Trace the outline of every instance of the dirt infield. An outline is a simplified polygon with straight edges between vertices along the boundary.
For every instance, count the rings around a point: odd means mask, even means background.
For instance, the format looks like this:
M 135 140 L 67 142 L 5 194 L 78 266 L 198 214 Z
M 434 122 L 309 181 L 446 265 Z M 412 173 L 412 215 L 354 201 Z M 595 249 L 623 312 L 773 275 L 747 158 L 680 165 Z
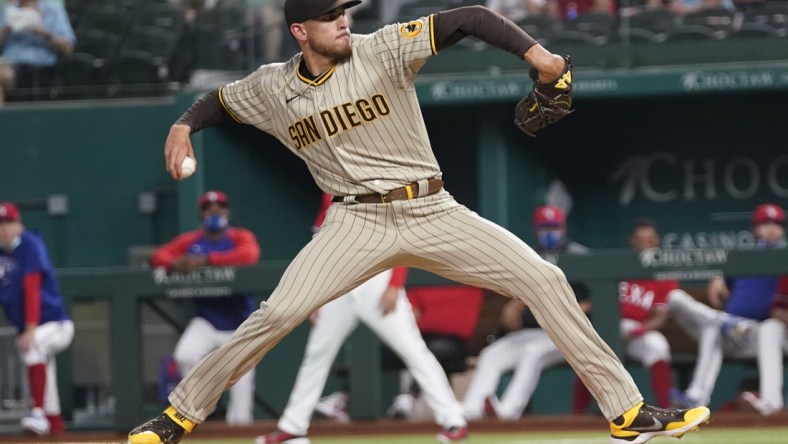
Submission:
M 601 416 L 573 416 L 561 415 L 543 416 L 526 416 L 516 421 L 500 421 L 492 419 L 470 422 L 469 427 L 472 432 L 521 432 L 605 430 L 607 423 Z M 439 429 L 433 421 L 359 420 L 343 424 L 322 420 L 315 420 L 310 428 L 310 437 L 381 435 L 432 433 Z M 195 438 L 250 438 L 275 429 L 277 423 L 272 420 L 256 422 L 250 426 L 230 427 L 220 421 L 212 421 L 201 425 L 189 436 Z M 705 428 L 754 427 L 788 427 L 788 412 L 766 417 L 753 413 L 743 413 L 717 412 L 712 415 L 712 422 Z M 57 438 L 46 438 L 46 442 L 78 443 L 97 442 L 118 442 L 124 439 L 125 433 L 97 432 L 73 432 Z M 0 435 L 0 443 L 26 444 L 43 442 L 41 437 Z

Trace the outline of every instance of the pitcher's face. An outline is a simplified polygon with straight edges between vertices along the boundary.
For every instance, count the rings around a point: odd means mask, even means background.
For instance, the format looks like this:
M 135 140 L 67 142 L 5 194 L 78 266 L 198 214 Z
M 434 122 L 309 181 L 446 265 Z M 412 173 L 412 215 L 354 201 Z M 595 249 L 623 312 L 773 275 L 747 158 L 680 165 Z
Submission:
M 352 45 L 348 19 L 343 8 L 339 8 L 307 21 L 303 24 L 306 30 L 308 42 L 311 48 L 317 53 L 323 56 L 332 58 L 338 61 L 346 59 L 352 54 Z

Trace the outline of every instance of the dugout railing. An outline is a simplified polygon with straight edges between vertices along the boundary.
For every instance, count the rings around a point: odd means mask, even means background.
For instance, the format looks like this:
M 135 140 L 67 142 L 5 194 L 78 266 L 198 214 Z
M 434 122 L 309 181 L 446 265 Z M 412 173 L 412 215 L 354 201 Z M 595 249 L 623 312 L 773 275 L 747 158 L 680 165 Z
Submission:
M 64 269 L 59 270 L 61 288 L 70 304 L 88 301 L 106 301 L 109 349 L 110 391 L 116 401 L 110 428 L 120 431 L 130 429 L 149 415 L 143 390 L 141 316 L 141 307 L 148 301 L 245 293 L 260 295 L 264 299 L 274 288 L 287 265 L 287 261 L 274 261 L 247 268 L 220 268 L 199 272 L 186 276 L 176 276 L 142 268 Z M 692 250 L 664 250 L 638 255 L 630 251 L 604 251 L 586 255 L 564 256 L 559 264 L 570 279 L 585 282 L 593 296 L 593 322 L 601 336 L 620 356 L 621 348 L 619 336 L 617 284 L 621 279 L 677 279 L 683 282 L 705 282 L 709 277 L 722 273 L 727 276 L 788 274 L 788 250 L 750 250 L 696 249 Z M 353 351 L 347 363 L 351 400 L 351 416 L 355 418 L 372 418 L 382 416 L 380 352 L 380 341 L 366 329 L 351 337 Z M 73 356 L 67 351 L 58 360 L 60 388 L 64 411 L 68 417 L 73 407 L 73 382 L 75 378 Z M 409 277 L 409 285 L 426 285 L 445 284 L 447 280 L 419 270 L 413 270 Z M 257 387 L 266 387 L 264 380 Z

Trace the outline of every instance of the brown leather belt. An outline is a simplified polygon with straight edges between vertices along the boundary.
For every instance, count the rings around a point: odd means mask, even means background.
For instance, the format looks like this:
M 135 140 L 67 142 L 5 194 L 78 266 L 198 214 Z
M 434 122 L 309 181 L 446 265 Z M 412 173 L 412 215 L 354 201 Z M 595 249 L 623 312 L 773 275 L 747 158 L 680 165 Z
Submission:
M 420 195 L 419 190 L 419 185 L 415 182 L 400 188 L 392 190 L 385 194 L 373 193 L 373 194 L 350 196 L 333 196 L 332 202 L 380 203 L 387 203 L 399 200 L 409 200 L 418 197 L 422 197 L 434 194 L 440 191 L 443 187 L 444 181 L 440 179 L 429 179 L 427 192 Z

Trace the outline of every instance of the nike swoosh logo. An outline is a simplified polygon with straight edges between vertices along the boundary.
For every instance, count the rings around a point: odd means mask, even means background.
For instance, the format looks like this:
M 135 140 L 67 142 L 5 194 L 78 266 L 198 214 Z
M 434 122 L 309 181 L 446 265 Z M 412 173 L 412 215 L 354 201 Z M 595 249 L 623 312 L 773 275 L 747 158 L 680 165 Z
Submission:
M 301 94 L 298 94 L 289 98 L 286 98 L 286 102 L 284 103 L 288 104 L 292 101 L 301 96 Z
M 623 430 L 630 431 L 643 432 L 656 431 L 663 430 L 663 425 L 661 421 L 655 418 L 651 418 L 655 421 L 651 426 L 628 427 Z

